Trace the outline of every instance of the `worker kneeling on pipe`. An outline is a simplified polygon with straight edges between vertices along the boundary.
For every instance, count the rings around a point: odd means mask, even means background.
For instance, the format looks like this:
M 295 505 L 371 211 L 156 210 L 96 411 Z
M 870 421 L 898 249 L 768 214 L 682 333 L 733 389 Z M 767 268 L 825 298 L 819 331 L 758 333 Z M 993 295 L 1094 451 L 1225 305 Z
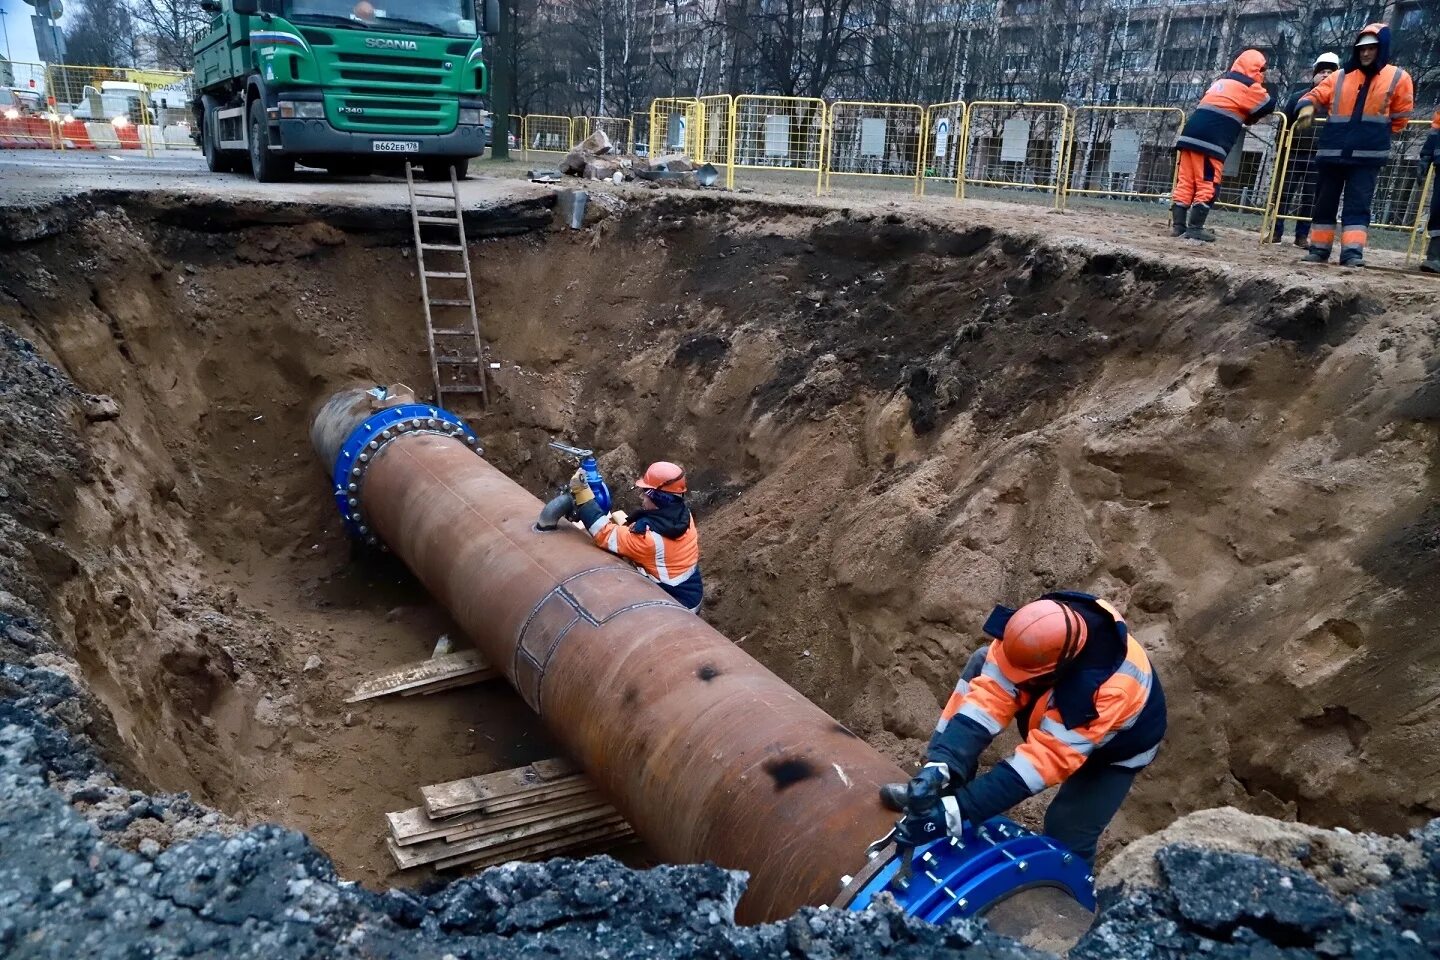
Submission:
M 1125 799 L 1138 772 L 1154 759 L 1166 728 L 1166 707 L 1160 681 L 1142 647 L 1128 632 L 1121 614 L 1107 602 L 1082 592 L 1053 592 L 1016 610 L 996 606 L 983 630 L 996 641 L 972 656 L 943 711 L 927 752 L 927 764 L 909 784 L 886 784 L 880 789 L 883 803 L 906 814 L 897 829 L 897 842 L 916 847 L 947 833 L 959 835 L 963 822 L 981 823 L 1050 786 L 1061 785 L 1045 816 L 1045 832 L 1091 863 L 1100 837 Z M 1025 738 L 1015 753 L 976 779 L 975 775 L 980 754 L 1012 718 Z
M 597 545 L 633 563 L 678 602 L 693 612 L 698 612 L 703 596 L 698 533 L 690 510 L 684 498 L 688 488 L 683 467 L 673 463 L 661 461 L 651 464 L 635 485 L 642 492 L 642 509 L 623 525 L 615 522 L 594 500 L 594 494 L 583 469 L 576 472 L 569 483 L 577 515 Z

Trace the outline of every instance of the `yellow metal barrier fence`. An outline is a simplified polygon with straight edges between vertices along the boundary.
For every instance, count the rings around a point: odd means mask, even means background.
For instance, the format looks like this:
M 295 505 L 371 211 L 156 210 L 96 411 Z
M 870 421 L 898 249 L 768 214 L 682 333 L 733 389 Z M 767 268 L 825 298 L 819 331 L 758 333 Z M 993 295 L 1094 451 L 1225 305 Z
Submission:
M 924 169 L 921 176 L 920 193 L 924 194 L 927 180 L 958 181 L 963 146 L 965 101 L 953 101 L 945 103 L 930 105 L 926 111 L 924 141 L 922 145 Z
M 1408 266 L 1415 255 L 1415 248 L 1419 239 L 1425 236 L 1425 242 L 1422 247 L 1428 248 L 1428 240 L 1440 237 L 1440 218 L 1430 216 L 1430 212 L 1433 208 L 1433 190 L 1440 189 L 1435 182 L 1435 171 L 1432 164 L 1420 189 L 1420 203 L 1417 212 L 1415 227 L 1411 234 L 1406 253 L 1406 265 Z M 1426 228 L 1423 232 L 1420 225 L 1422 216 L 1425 220 Z M 1427 203 L 1427 197 L 1432 201 Z
M 574 144 L 572 118 L 558 115 L 542 115 L 529 114 L 524 117 L 524 152 L 528 159 L 529 153 L 568 153 Z
M 825 129 L 827 110 L 824 101 L 818 98 L 745 94 L 735 98 L 730 120 L 728 186 L 733 190 L 738 169 L 814 173 L 816 194 L 821 192 L 824 173 Z
M 1263 224 L 1267 219 L 1279 184 L 1279 170 L 1286 133 L 1286 118 L 1281 114 L 1274 114 L 1256 124 L 1245 126 L 1241 137 L 1223 165 L 1221 183 L 1217 192 L 1214 206 L 1239 212 L 1260 215 Z
M 1061 203 L 1063 168 L 1069 111 L 1065 104 L 986 101 L 975 101 L 966 106 L 963 139 L 964 149 L 960 176 L 957 181 L 957 197 L 964 198 L 967 185 L 997 188 L 1013 191 L 1033 191 L 1054 193 L 1056 207 Z
M 1072 107 L 1061 207 L 1067 206 L 1073 196 L 1130 201 L 1167 201 L 1174 189 L 1178 160 L 1173 146 L 1185 122 L 1184 110 L 1177 108 L 1118 105 L 1098 105 Z
M 825 155 L 824 186 L 828 191 L 833 175 L 909 179 L 913 192 L 919 195 L 923 171 L 921 160 L 922 143 L 925 136 L 925 109 L 917 104 L 851 101 L 836 101 L 829 106 Z
M 710 163 L 723 170 L 728 168 L 730 152 L 730 129 L 734 98 L 727 94 L 705 96 L 700 98 L 702 126 L 698 155 L 693 158 L 699 163 Z
M 630 145 L 632 124 L 631 119 L 625 118 L 584 116 L 574 118 L 577 128 L 575 134 L 577 143 L 586 139 L 599 130 L 604 132 L 616 150 L 623 153 L 628 153 L 633 149 Z
M 61 149 L 145 149 L 150 156 L 157 150 L 197 150 L 191 135 L 191 102 L 194 93 L 193 74 L 186 72 L 128 68 L 50 64 L 46 71 L 46 94 L 51 100 L 59 129 Z
M 649 155 L 652 160 L 660 156 L 673 153 L 683 153 L 695 158 L 701 154 L 700 146 L 704 122 L 702 113 L 703 107 L 697 98 L 656 98 L 651 104 L 649 130 Z
M 1412 248 L 1425 216 L 1425 184 L 1419 176 L 1418 154 L 1431 126 L 1429 120 L 1411 120 L 1392 140 L 1391 159 L 1380 169 L 1372 206 L 1371 227 L 1408 233 L 1408 248 Z M 1325 122 L 1322 118 L 1309 127 L 1292 127 L 1286 134 L 1277 176 L 1278 184 L 1262 224 L 1262 242 L 1278 241 L 1283 232 L 1285 222 L 1310 223 L 1316 178 L 1315 146 Z

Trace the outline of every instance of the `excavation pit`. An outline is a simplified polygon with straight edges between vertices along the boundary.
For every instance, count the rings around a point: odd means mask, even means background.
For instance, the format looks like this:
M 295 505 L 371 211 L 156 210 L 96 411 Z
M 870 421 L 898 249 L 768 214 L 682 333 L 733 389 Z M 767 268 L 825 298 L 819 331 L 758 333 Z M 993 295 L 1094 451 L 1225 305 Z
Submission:
M 550 230 L 543 205 L 502 214 L 472 250 L 482 324 L 495 363 L 491 409 L 463 409 L 496 465 L 543 499 L 570 469 L 544 445 L 556 437 L 596 448 L 617 491 L 659 456 L 687 463 L 703 538 L 708 620 L 845 726 L 899 761 L 914 761 L 990 607 L 1064 585 L 1118 600 L 1166 680 L 1171 737 L 1108 835 L 1112 847 L 1164 826 L 1185 811 L 1223 804 L 1324 825 L 1403 831 L 1439 813 L 1434 710 L 1440 655 L 1419 604 L 1436 582 L 1433 314 L 1412 287 L 1250 270 L 1228 272 L 1108 245 L 1042 241 L 1018 229 L 798 206 L 730 203 L 704 197 L 642 200 L 585 231 Z M 425 385 L 429 379 L 407 223 L 394 212 L 180 204 L 127 196 L 53 217 L 52 231 L 6 249 L 0 318 L 75 384 L 77 395 L 36 375 L 11 379 L 26 392 L 8 414 L 1 478 L 12 514 L 34 531 L 5 554 L 23 600 L 52 618 L 80 681 L 114 718 L 106 758 L 159 789 L 186 792 L 242 821 L 275 821 L 307 832 L 346 876 L 376 887 L 397 881 L 380 839 L 384 812 L 415 804 L 418 786 L 552 757 L 558 751 L 518 698 L 498 683 L 432 696 L 345 705 L 348 689 L 367 675 L 426 655 L 454 626 L 399 564 L 352 549 L 308 444 L 309 411 L 332 391 L 357 380 Z M 33 373 L 39 362 L 8 341 L 9 363 Z

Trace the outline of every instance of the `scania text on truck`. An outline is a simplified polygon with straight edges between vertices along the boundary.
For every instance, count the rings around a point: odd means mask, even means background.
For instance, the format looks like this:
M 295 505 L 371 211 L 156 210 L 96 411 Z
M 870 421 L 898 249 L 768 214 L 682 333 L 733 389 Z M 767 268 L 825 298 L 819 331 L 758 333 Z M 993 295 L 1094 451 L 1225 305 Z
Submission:
M 209 31 L 196 41 L 194 132 L 212 172 L 232 172 L 248 168 L 259 182 L 274 182 L 291 176 L 296 163 L 342 173 L 366 173 L 398 167 L 405 160 L 421 163 L 426 178 L 448 180 L 452 168 L 463 178 L 469 159 L 484 152 L 488 72 L 482 60 L 482 37 L 498 30 L 498 0 L 483 0 L 483 22 L 476 20 L 478 0 L 202 0 L 202 8 L 213 15 Z

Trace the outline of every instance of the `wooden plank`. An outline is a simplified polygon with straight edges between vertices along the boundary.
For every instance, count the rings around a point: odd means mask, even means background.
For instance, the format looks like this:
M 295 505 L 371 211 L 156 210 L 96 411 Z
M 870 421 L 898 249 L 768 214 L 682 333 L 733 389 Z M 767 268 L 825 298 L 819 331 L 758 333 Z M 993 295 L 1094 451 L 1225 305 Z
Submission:
M 513 860 L 551 856 L 568 849 L 575 849 L 600 839 L 627 835 L 631 831 L 622 818 L 616 817 L 609 820 L 588 824 L 582 829 L 557 836 L 524 839 L 507 844 L 493 845 L 473 850 L 458 850 L 433 862 L 437 869 L 446 869 L 478 861 L 477 866 L 495 865 Z
M 541 819 L 575 809 L 583 809 L 596 805 L 605 805 L 606 801 L 596 793 L 576 795 L 528 805 L 495 815 L 476 813 L 440 820 L 431 819 L 422 806 L 386 814 L 392 837 L 402 846 L 454 835 L 458 832 L 513 825 L 524 821 L 525 817 Z
M 424 686 L 404 690 L 400 692 L 401 697 L 425 696 L 455 689 L 471 686 L 501 677 L 497 669 L 488 668 L 483 670 Z
M 457 812 L 456 807 L 467 806 L 473 809 L 487 801 L 535 791 L 549 783 L 582 777 L 573 763 L 562 759 L 537 761 L 525 767 L 422 787 L 421 791 L 429 815 L 433 817 L 447 816 L 446 811 Z
M 517 845 L 510 849 L 494 848 L 476 853 L 459 854 L 434 863 L 435 869 L 448 869 L 469 864 L 478 870 L 516 860 L 540 860 L 581 851 L 594 851 L 608 848 L 632 839 L 635 835 L 628 824 L 622 821 L 600 825 L 548 841 L 527 846 Z
M 527 808 L 493 817 L 487 816 L 468 824 L 456 826 L 442 835 L 446 842 L 453 843 L 486 835 L 514 827 L 532 825 L 542 827 L 551 820 L 572 813 L 618 815 L 614 808 L 602 798 L 596 796 L 581 799 L 580 803 L 566 803 L 558 809 L 549 809 L 538 811 Z
M 450 681 L 460 677 L 477 676 L 475 682 L 489 678 L 476 675 L 488 672 L 489 677 L 497 676 L 498 672 L 485 663 L 478 651 L 465 650 L 403 665 L 393 670 L 375 675 L 357 684 L 346 703 L 353 703 Z
M 594 826 L 599 822 L 622 820 L 617 813 L 600 810 L 598 817 L 594 811 L 554 817 L 539 825 L 532 824 L 515 827 L 453 843 L 437 840 L 402 846 L 396 843 L 393 838 L 387 838 L 387 844 L 398 865 L 403 869 L 463 854 L 482 852 L 489 849 L 539 843 L 549 836 Z
M 502 800 L 489 800 L 482 798 L 455 807 L 445 808 L 440 814 L 426 809 L 432 819 L 440 820 L 477 812 L 488 814 L 496 814 L 538 803 L 595 792 L 593 786 L 588 781 L 578 780 L 573 782 L 563 781 L 556 785 L 525 794 L 509 796 Z

